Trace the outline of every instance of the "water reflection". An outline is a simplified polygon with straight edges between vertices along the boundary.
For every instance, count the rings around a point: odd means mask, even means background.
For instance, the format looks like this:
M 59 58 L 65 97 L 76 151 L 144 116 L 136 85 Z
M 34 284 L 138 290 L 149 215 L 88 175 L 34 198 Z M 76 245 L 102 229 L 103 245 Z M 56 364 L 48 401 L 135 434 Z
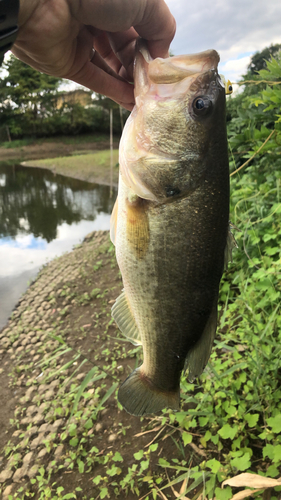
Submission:
M 109 229 L 110 215 L 117 194 L 115 190 L 110 199 L 110 187 L 97 185 L 58 175 L 46 170 L 0 164 L 0 328 L 4 325 L 11 311 L 21 294 L 26 289 L 27 281 L 33 279 L 41 266 L 51 259 L 69 250 L 76 244 L 83 239 L 86 234 L 94 230 L 103 229 Z
M 81 220 L 94 220 L 99 212 L 110 213 L 114 200 L 109 198 L 109 186 L 95 185 L 59 175 L 55 175 L 46 170 L 21 167 L 13 167 L 6 165 L 0 165 L 0 237 L 14 237 L 19 234 L 32 234 L 37 238 L 42 236 L 48 243 L 57 237 L 57 228 L 64 222 L 70 225 Z

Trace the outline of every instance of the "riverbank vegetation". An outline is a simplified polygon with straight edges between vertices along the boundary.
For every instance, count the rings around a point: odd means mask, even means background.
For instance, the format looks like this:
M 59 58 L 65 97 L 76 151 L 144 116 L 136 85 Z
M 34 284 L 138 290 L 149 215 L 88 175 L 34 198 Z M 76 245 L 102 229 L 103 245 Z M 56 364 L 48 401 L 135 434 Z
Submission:
M 74 90 L 61 90 L 66 83 L 61 79 L 40 73 L 12 55 L 2 67 L 4 74 L 0 80 L 0 142 L 9 142 L 20 139 L 30 140 L 36 138 L 93 133 L 109 133 L 110 121 L 110 110 L 112 110 L 113 118 L 113 134 L 120 134 L 124 123 L 129 113 L 109 99 L 81 88 Z

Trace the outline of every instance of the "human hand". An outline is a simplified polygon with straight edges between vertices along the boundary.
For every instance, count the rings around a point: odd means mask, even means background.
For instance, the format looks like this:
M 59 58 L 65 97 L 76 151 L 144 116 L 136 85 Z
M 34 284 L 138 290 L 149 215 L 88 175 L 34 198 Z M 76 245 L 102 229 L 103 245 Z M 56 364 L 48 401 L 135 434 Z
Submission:
M 96 92 L 106 95 L 130 111 L 134 104 L 133 84 L 133 66 L 135 41 L 140 36 L 148 40 L 148 46 L 152 57 L 166 57 L 175 32 L 175 21 L 164 1 L 163 0 L 20 0 L 19 33 L 12 50 L 17 57 L 37 70 L 57 77 L 66 78 L 83 85 Z

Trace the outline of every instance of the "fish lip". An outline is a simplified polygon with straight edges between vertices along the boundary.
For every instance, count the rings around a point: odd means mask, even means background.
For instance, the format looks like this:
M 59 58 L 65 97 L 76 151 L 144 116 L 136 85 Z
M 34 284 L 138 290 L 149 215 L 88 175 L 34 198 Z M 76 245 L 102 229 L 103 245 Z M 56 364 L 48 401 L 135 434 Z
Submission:
M 183 55 L 164 58 L 159 58 L 153 59 L 149 52 L 146 41 L 142 39 L 138 39 L 136 46 L 136 53 L 134 70 L 135 74 L 135 92 L 136 104 L 138 105 L 138 97 L 149 94 L 160 100 L 169 98 L 174 94 L 184 94 L 189 90 L 199 77 L 199 81 L 204 75 L 208 75 L 211 71 L 218 75 L 217 81 L 223 88 L 223 85 L 218 74 L 218 65 L 220 58 L 216 50 L 211 49 L 202 52 L 189 55 Z

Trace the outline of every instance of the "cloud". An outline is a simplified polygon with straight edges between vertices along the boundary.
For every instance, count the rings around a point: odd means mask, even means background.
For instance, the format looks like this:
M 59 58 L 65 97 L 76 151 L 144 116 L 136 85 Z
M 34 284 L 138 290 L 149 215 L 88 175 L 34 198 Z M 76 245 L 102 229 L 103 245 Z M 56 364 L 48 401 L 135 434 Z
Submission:
M 171 45 L 172 54 L 185 54 L 203 51 L 209 49 L 216 49 L 220 54 L 222 66 L 228 63 L 226 76 L 233 74 L 237 80 L 245 72 L 247 65 L 246 58 L 243 62 L 238 63 L 242 56 L 247 57 L 271 44 L 281 43 L 280 21 L 281 17 L 281 0 L 254 0 L 238 0 L 234 1 L 226 0 L 215 0 L 211 3 L 204 0 L 199 0 L 187 3 L 186 0 L 166 0 L 169 7 L 177 22 L 177 30 L 175 38 Z
M 66 222 L 58 226 L 57 234 L 57 238 L 48 244 L 43 238 L 35 238 L 32 234 L 26 235 L 17 235 L 15 239 L 9 238 L 0 238 L 0 262 L 5 262 L 5 266 L 1 266 L 0 271 L 0 278 L 19 275 L 24 272 L 38 268 L 45 264 L 50 260 L 68 251 L 72 250 L 73 246 L 81 242 L 86 235 L 91 232 L 97 230 L 108 230 L 110 225 L 110 215 L 103 212 L 99 213 L 94 221 L 87 221 L 83 220 L 76 224 L 68 225 Z
M 225 63 L 220 65 L 219 71 L 225 76 L 227 75 L 227 78 L 232 82 L 238 82 L 242 74 L 245 74 L 247 70 L 247 66 L 249 65 L 250 61 L 250 56 L 246 56 L 238 59 L 231 59 L 229 60 Z

